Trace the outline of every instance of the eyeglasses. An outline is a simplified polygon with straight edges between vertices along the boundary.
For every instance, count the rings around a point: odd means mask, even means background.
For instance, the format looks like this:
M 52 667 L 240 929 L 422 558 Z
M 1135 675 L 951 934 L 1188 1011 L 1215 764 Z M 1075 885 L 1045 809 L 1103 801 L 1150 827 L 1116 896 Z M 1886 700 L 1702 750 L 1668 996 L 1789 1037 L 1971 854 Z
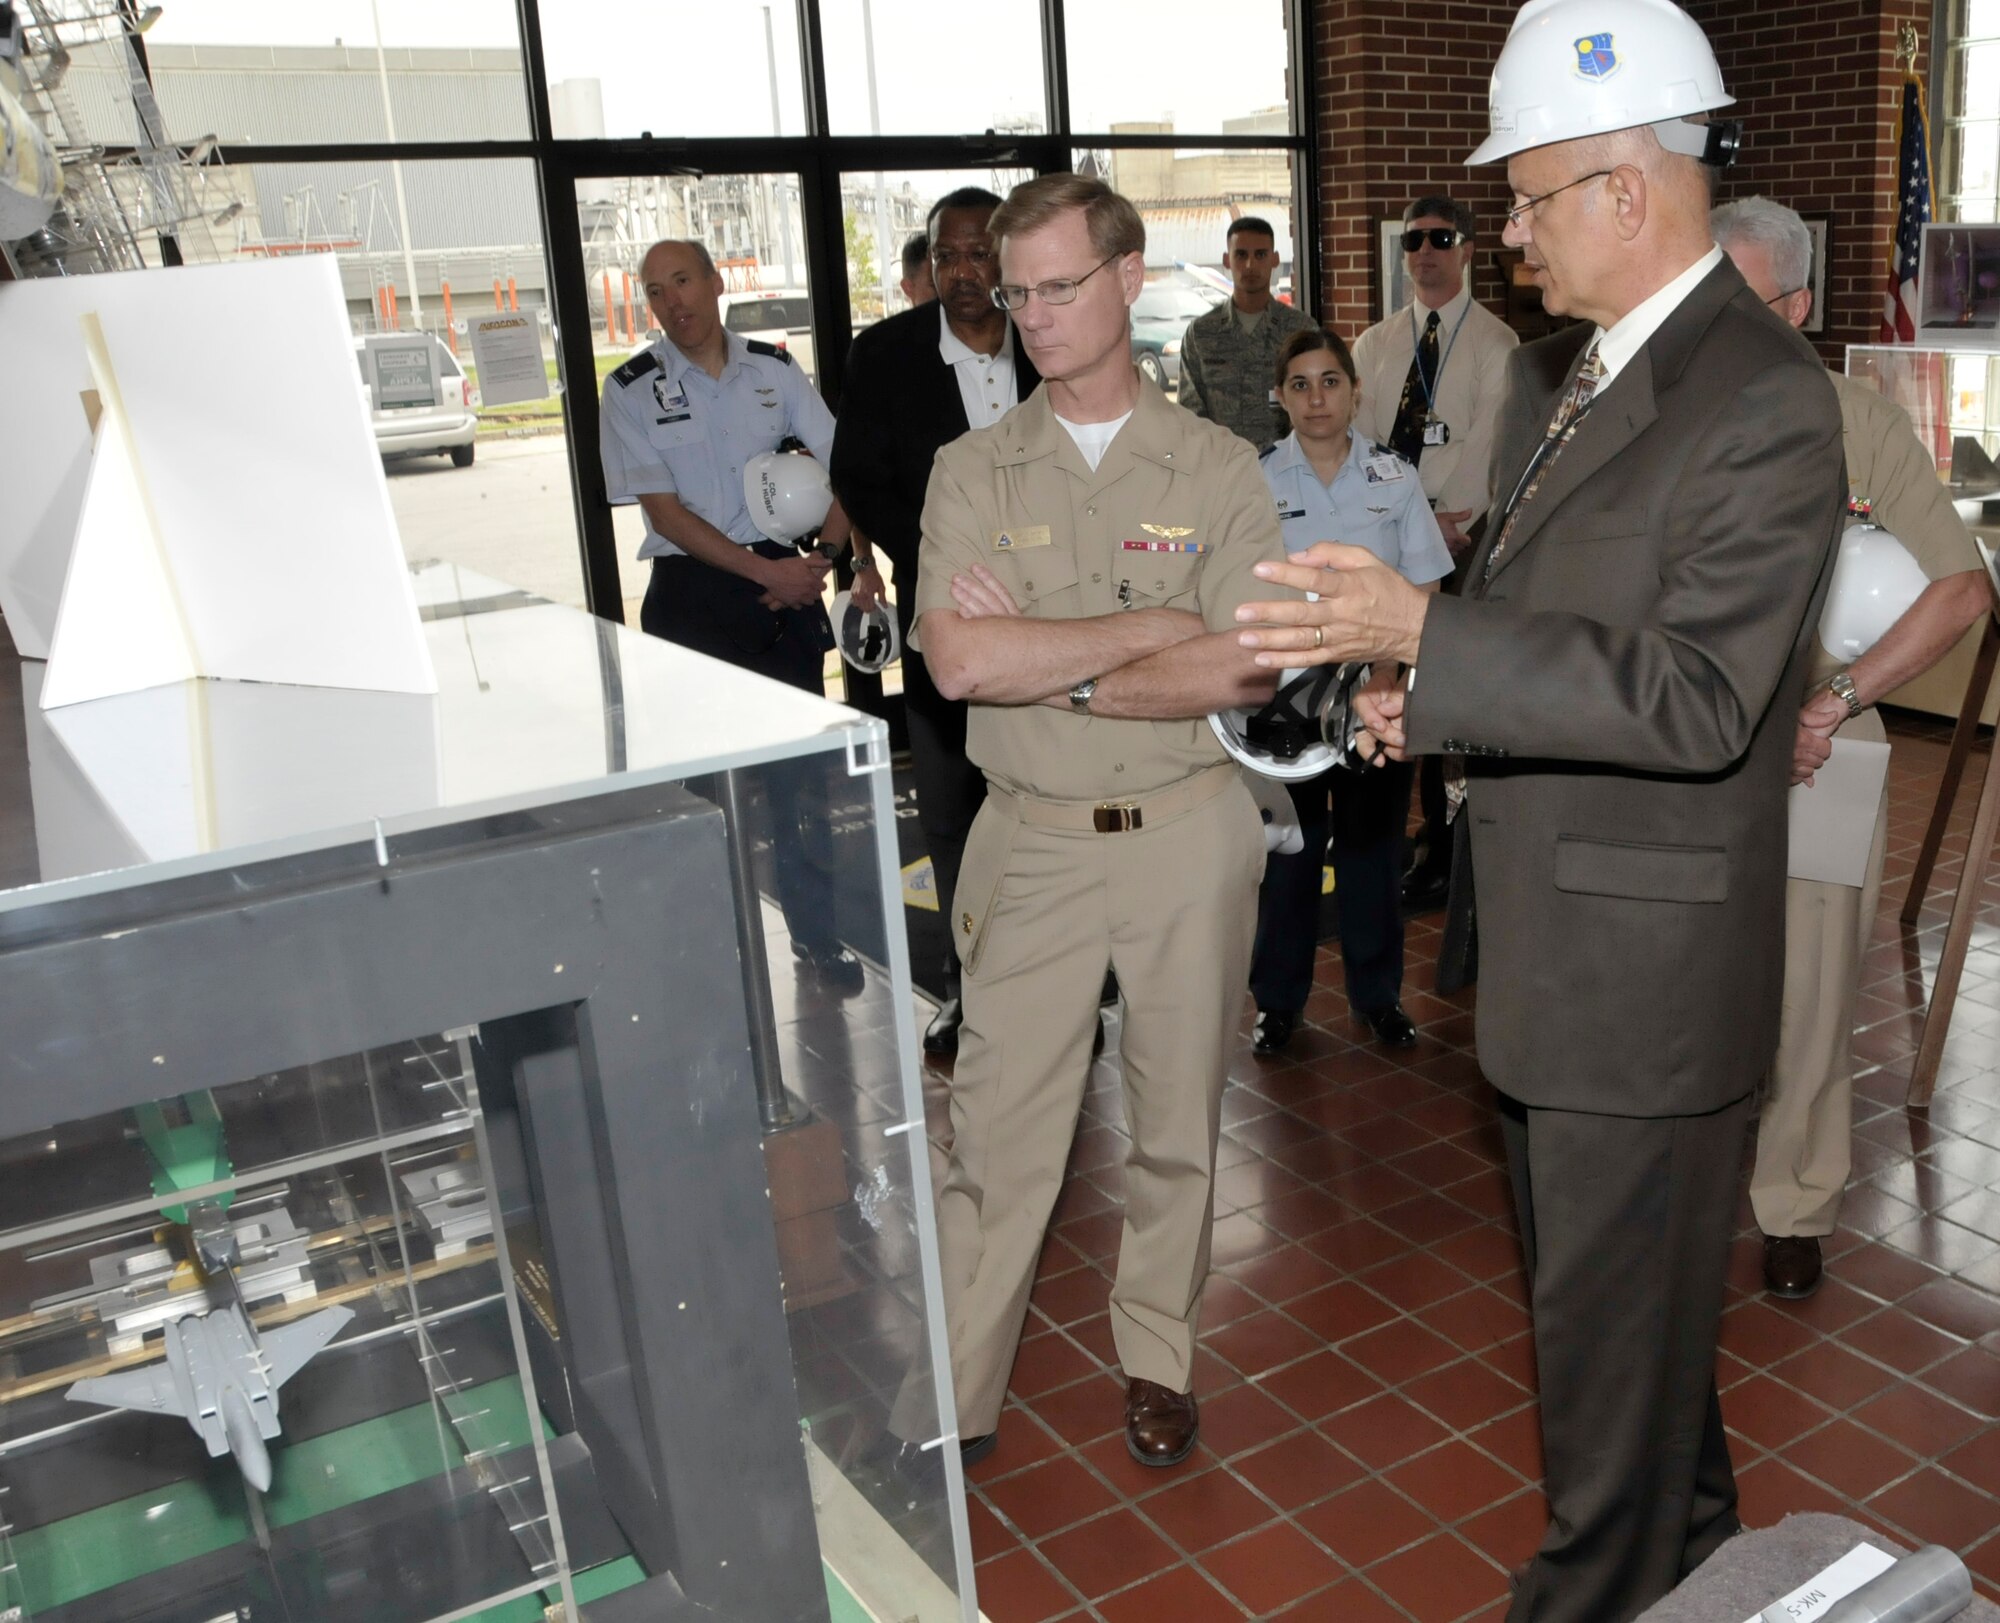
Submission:
M 1804 285 L 1784 291 L 1765 300 L 1766 305 L 1774 307 L 1783 301 L 1805 290 Z
M 1408 253 L 1416 253 L 1426 239 L 1433 248 L 1442 251 L 1448 250 L 1468 239 L 1453 228 L 1413 228 L 1403 232 L 1400 240 L 1403 250 Z
M 1613 170 L 1599 170 L 1580 176 L 1570 182 L 1539 195 L 1526 199 L 1507 210 L 1508 221 L 1517 229 L 1521 227 L 1526 216 L 1548 199 L 1593 179 L 1602 178 L 1611 174 Z
M 1065 305 L 1075 301 L 1082 284 L 1104 267 L 1124 255 L 1115 252 L 1078 278 L 1049 279 L 1030 287 L 1014 284 L 999 284 L 991 292 L 993 303 L 1002 310 L 1017 312 L 1025 308 L 1031 292 L 1048 305 Z

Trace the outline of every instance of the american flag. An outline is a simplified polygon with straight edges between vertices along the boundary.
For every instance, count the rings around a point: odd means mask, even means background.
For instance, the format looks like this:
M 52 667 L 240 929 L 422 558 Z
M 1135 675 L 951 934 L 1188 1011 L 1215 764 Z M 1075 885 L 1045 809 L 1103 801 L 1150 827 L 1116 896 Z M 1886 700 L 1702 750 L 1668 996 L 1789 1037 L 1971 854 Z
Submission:
M 1889 257 L 1888 281 L 1878 339 L 1883 343 L 1913 343 L 1916 337 L 1915 314 L 1923 226 L 1930 222 L 1932 197 L 1928 136 L 1920 79 L 1913 72 L 1906 77 L 1900 119 L 1898 176 L 1900 207 Z

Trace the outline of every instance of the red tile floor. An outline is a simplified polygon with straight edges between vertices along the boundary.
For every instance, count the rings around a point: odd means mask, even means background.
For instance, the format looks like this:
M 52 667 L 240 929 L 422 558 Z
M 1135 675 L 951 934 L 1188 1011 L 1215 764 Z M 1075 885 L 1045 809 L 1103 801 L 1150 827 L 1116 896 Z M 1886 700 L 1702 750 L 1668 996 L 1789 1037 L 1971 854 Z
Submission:
M 1411 922 L 1406 1007 L 1423 1032 L 1418 1047 L 1389 1058 L 1347 1018 L 1334 948 L 1324 948 L 1308 1025 L 1281 1064 L 1251 1055 L 1247 1016 L 1224 1102 L 1213 1260 L 1197 1375 L 1203 1442 L 1183 1467 L 1154 1472 L 1127 1458 L 1120 1427 L 1122 1393 L 1105 1314 L 1125 1142 L 1114 1065 L 1098 1064 L 1039 1276 L 996 1452 L 968 1474 L 980 1606 L 993 1622 L 1197 1623 L 1256 1618 L 1443 1623 L 1503 1616 L 1508 1569 L 1531 1554 L 1544 1529 L 1533 1356 L 1520 1261 L 1490 1095 L 1473 1055 L 1472 998 L 1432 995 L 1436 915 Z M 1978 750 L 1918 931 L 1906 941 L 1896 919 L 1945 755 L 1942 725 L 1897 717 L 1887 877 L 1859 1013 L 1854 1180 L 1821 1291 L 1799 1305 L 1764 1297 L 1747 1202 L 1733 1256 L 1718 1371 L 1748 1526 L 1766 1526 L 1795 1509 L 1840 1510 L 1909 1544 L 1942 1543 L 1964 1552 L 1986 1595 L 2000 1593 L 2000 886 L 1989 877 L 1934 1105 L 1922 1114 L 1901 1104 L 1986 750 Z

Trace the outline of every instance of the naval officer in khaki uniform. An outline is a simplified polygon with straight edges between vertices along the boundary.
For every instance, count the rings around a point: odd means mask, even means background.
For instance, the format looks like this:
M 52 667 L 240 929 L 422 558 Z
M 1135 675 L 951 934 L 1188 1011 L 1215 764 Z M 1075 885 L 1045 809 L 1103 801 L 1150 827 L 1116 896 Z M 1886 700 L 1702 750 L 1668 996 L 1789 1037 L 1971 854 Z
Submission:
M 1788 877 L 1783 1005 L 1778 1050 L 1761 1102 L 1750 1198 L 1763 1241 L 1765 1287 L 1781 1298 L 1803 1298 L 1818 1289 L 1823 1266 L 1820 1238 L 1834 1232 L 1851 1164 L 1853 1041 L 1861 959 L 1876 915 L 1886 848 L 1889 793 L 1884 783 L 1864 883 L 1857 887 Z M 1850 494 L 1850 525 L 1866 518 L 1888 530 L 1916 560 L 1930 584 L 1871 648 L 1845 668 L 1816 641 L 1794 751 L 1793 782 L 1807 781 L 1830 756 L 1832 736 L 1881 742 L 1887 738 L 1875 701 L 1935 665 L 1991 606 L 1987 573 L 1904 409 L 1872 388 L 1836 374 Z M 1796 328 L 1808 319 L 1812 306 L 1810 233 L 1794 210 L 1755 196 L 1712 211 L 1713 232 L 1754 292 Z
M 1144 228 L 1131 204 L 1096 180 L 1057 174 L 1019 186 L 991 220 L 1002 269 L 996 292 L 1046 383 L 1031 399 L 939 452 L 923 511 L 916 637 L 939 689 L 970 702 L 967 749 L 990 788 L 967 844 L 951 921 L 963 965 L 964 1025 L 950 1100 L 954 1139 L 939 1197 L 939 1233 L 962 1455 L 979 1458 L 997 1427 L 1038 1257 L 1082 1104 L 1103 972 L 1115 968 L 1124 999 L 1125 1223 L 1110 1304 L 1114 1341 L 1127 1378 L 1127 1447 L 1142 1464 L 1171 1466 L 1193 1449 L 1199 1420 L 1191 1386 L 1198 1314 L 1208 1266 L 1219 1100 L 1242 1009 L 1264 851 L 1260 814 L 1204 717 L 1213 710 L 1268 698 L 1274 684 L 1234 638 L 1235 607 L 1261 590 L 1252 566 L 1284 556 L 1277 521 L 1249 444 L 1170 405 L 1130 364 L 1128 311 L 1143 285 Z

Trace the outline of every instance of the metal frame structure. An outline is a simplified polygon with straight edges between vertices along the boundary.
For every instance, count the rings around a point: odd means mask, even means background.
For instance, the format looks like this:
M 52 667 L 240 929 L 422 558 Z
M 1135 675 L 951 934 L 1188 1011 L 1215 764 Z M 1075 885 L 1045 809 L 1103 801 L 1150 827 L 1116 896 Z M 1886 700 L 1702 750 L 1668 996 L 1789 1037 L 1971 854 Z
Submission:
M 600 403 L 591 364 L 595 336 L 576 193 L 578 181 L 621 176 L 726 174 L 795 176 L 799 179 L 820 388 L 836 409 L 850 334 L 840 181 L 844 171 L 1018 167 L 1049 174 L 1067 171 L 1082 148 L 1286 151 L 1292 159 L 1295 284 L 1308 309 L 1323 302 L 1312 273 L 1320 263 L 1318 214 L 1319 167 L 1316 119 L 1309 81 L 1311 15 L 1308 0 L 1285 0 L 1290 47 L 1286 66 L 1292 133 L 1236 135 L 1192 131 L 1143 136 L 1072 130 L 1063 0 L 1039 0 L 1049 133 L 918 136 L 864 136 L 832 134 L 818 0 L 796 0 L 806 131 L 805 136 L 575 140 L 555 138 L 540 23 L 542 0 L 515 0 L 526 81 L 530 136 L 518 141 L 407 141 L 302 145 L 231 146 L 213 160 L 242 165 L 354 161 L 527 160 L 534 164 L 550 278 L 552 313 L 562 357 L 568 450 L 587 605 L 594 614 L 623 621 L 622 596 L 612 523 L 597 452 Z M 106 148 L 103 161 L 114 164 L 136 152 Z M 165 150 L 192 162 L 195 147 L 185 144 Z

